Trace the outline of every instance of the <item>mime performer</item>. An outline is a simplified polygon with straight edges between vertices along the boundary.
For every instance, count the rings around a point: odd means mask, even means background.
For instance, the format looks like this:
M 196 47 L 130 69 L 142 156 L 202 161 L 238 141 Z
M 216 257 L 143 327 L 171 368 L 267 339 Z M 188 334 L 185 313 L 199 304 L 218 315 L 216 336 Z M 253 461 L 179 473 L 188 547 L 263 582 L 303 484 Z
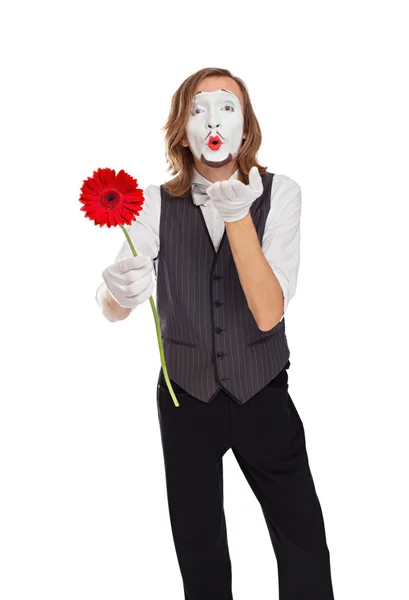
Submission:
M 114 263 L 106 268 L 95 298 L 109 321 L 122 320 L 152 295 L 156 279 L 156 299 L 167 369 L 180 406 L 173 404 L 161 367 L 157 384 L 157 405 L 163 451 L 170 522 L 186 600 L 232 600 L 232 571 L 229 553 L 223 499 L 223 455 L 231 449 L 263 512 L 277 561 L 280 600 L 333 600 L 330 560 L 322 512 L 309 465 L 303 423 L 288 390 L 289 350 L 285 330 L 284 314 L 295 292 L 299 267 L 301 196 L 300 186 L 288 176 L 269 172 L 256 158 L 262 137 L 245 83 L 226 69 L 205 68 L 189 76 L 174 93 L 165 128 L 166 157 L 173 179 L 160 185 L 149 185 L 144 191 L 145 200 L 141 213 L 127 229 L 139 256 L 134 257 L 125 239 Z

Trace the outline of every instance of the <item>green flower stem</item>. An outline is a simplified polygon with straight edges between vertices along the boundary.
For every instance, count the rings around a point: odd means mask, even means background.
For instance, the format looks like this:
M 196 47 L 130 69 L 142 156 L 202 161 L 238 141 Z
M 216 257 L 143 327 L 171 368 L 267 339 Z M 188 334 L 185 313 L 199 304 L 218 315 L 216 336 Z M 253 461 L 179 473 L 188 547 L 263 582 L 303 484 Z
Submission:
M 160 354 L 161 363 L 165 379 L 168 389 L 176 407 L 178 407 L 179 403 L 175 394 L 168 375 L 164 353 L 160 328 L 159 320 L 153 297 L 151 296 L 149 299 L 154 317 L 156 331 Z M 119 225 L 123 231 L 134 256 L 137 256 L 137 254 L 131 239 L 126 229 L 123 225 Z

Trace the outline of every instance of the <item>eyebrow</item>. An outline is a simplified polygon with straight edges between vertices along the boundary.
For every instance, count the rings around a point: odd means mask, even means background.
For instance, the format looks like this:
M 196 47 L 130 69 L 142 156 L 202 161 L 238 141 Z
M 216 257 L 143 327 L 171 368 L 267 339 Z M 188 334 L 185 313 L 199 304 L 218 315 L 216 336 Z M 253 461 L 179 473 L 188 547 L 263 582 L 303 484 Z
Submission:
M 222 88 L 221 87 L 221 91 L 227 92 L 227 93 L 231 94 L 233 93 L 228 90 L 226 90 Z M 195 95 L 200 94 L 205 92 L 199 91 L 195 93 Z

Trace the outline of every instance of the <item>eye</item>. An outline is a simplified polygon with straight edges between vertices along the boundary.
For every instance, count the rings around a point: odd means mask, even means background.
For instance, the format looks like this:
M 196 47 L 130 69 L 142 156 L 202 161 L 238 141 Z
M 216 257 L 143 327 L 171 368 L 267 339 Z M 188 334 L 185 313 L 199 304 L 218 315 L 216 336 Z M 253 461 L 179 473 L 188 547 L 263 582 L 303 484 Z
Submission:
M 229 104 L 225 105 L 226 106 L 222 107 L 222 109 L 226 109 L 227 110 L 228 108 L 228 111 L 234 112 L 234 107 L 231 105 L 227 105 Z
M 190 114 L 194 115 L 200 113 L 198 112 L 203 112 L 201 111 L 203 110 L 197 107 L 195 107 L 192 111 L 192 113 Z

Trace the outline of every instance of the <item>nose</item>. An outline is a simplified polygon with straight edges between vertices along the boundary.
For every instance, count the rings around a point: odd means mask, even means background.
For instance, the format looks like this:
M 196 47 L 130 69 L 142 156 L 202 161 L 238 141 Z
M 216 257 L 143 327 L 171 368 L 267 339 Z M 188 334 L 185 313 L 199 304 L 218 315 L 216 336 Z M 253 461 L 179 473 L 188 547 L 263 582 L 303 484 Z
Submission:
M 206 121 L 206 125 L 208 129 L 215 129 L 219 127 L 220 127 L 220 113 L 215 106 L 210 105 L 209 108 L 207 115 Z

